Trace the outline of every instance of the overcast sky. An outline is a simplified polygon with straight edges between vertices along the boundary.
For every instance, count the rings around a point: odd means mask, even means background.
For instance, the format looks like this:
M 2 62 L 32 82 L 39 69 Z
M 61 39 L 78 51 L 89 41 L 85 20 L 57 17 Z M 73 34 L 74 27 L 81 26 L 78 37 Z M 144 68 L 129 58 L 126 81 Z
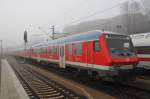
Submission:
M 39 30 L 38 27 L 42 27 L 43 30 L 48 32 L 48 27 L 52 26 L 50 25 L 55 25 L 57 31 L 62 31 L 65 25 L 74 21 L 92 14 L 95 12 L 100 11 L 113 6 L 121 1 L 123 2 L 128 0 L 0 0 L 0 39 L 2 39 L 5 45 L 5 46 L 16 45 L 21 43 L 22 41 L 24 29 L 25 31 L 26 29 L 29 35 L 38 34 L 44 33 Z M 116 9 L 112 10 L 112 11 L 101 14 L 97 14 L 93 16 L 88 19 L 81 20 L 78 22 L 72 24 L 76 24 L 83 21 L 89 20 L 93 20 L 95 19 L 113 16 L 117 11 Z

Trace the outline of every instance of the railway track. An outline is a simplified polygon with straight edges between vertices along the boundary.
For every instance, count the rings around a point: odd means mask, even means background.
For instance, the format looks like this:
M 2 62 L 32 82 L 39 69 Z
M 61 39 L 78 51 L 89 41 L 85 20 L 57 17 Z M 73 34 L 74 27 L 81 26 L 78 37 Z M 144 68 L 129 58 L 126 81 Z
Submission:
M 120 97 L 124 99 L 150 99 L 150 93 L 149 95 L 150 91 L 150 90 L 149 90 L 136 86 L 129 84 L 131 85 L 125 84 L 119 84 L 107 82 L 104 82 L 103 85 L 105 88 L 108 88 L 113 91 L 113 94 L 120 94 Z M 102 86 L 97 85 L 100 87 Z M 125 97 L 127 98 L 124 98 Z
M 97 82 L 90 81 L 85 80 L 85 81 L 81 79 L 78 77 L 75 78 L 75 79 L 72 77 L 70 75 L 67 71 L 67 73 L 62 71 L 58 71 L 60 70 L 50 68 L 47 66 L 36 64 L 35 64 L 31 66 L 31 65 L 26 64 L 22 64 L 24 68 L 25 67 L 27 68 L 25 69 L 32 70 L 32 66 L 35 66 L 34 65 L 41 68 L 38 69 L 49 70 L 47 71 L 52 72 L 62 76 L 66 78 L 74 80 L 77 82 L 78 82 L 87 86 L 93 88 L 102 92 L 106 94 L 108 94 L 115 97 L 119 99 L 150 99 L 150 89 L 148 90 L 145 89 L 141 87 L 138 87 L 141 85 L 135 85 L 129 84 L 131 85 L 125 84 L 119 84 L 113 83 L 102 81 L 103 82 L 95 81 Z M 34 72 L 36 72 L 35 70 Z M 70 97 L 69 99 L 71 99 Z
M 64 86 L 57 83 L 47 78 L 43 75 L 31 69 L 24 65 L 19 66 L 18 64 L 11 64 L 11 65 L 22 84 L 27 93 L 31 99 L 87 99 L 86 97 L 82 96 L 81 96 L 73 91 L 64 87 Z
M 150 89 L 148 90 L 144 88 L 143 88 L 138 84 L 139 85 L 129 84 L 119 84 L 108 82 L 103 81 L 103 83 L 97 82 L 87 81 L 83 81 L 77 77 L 75 78 L 78 78 L 74 80 L 84 84 L 85 85 L 89 86 L 96 89 L 100 90 L 112 95 L 117 97 L 121 99 L 150 99 Z M 66 75 L 65 72 L 60 71 L 59 73 L 58 71 L 58 70 L 53 69 L 49 68 L 48 69 L 45 65 L 44 67 L 47 68 L 45 69 L 50 71 L 58 74 L 58 73 L 61 75 Z M 43 67 L 39 66 L 39 67 L 43 69 Z M 69 77 L 69 79 L 71 78 L 72 80 L 72 77 Z M 67 77 L 69 74 L 68 72 Z

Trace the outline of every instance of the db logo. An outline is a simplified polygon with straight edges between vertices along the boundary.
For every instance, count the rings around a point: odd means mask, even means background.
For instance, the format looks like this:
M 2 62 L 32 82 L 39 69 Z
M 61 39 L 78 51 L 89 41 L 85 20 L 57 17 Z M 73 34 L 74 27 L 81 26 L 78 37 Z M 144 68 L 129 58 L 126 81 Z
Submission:
M 128 61 L 131 59 L 127 58 L 124 60 Z

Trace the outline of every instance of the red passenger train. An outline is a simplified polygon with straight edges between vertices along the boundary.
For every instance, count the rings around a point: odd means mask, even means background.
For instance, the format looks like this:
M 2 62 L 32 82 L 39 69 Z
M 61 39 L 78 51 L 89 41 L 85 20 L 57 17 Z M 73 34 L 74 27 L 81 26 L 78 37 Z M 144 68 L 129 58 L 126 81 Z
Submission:
M 46 62 L 59 64 L 58 67 L 66 69 L 67 68 L 73 69 L 71 70 L 76 70 L 76 72 L 86 71 L 91 77 L 93 77 L 105 79 L 110 78 L 118 79 L 123 79 L 132 78 L 132 74 L 134 73 L 134 69 L 138 63 L 139 61 L 135 52 L 134 51 L 133 45 L 129 36 L 116 33 L 106 32 L 105 33 L 101 31 L 97 30 L 94 31 L 90 31 L 85 33 L 76 34 L 50 41 L 46 43 L 42 43 L 32 46 L 26 53 L 26 57 L 23 53 L 23 51 L 17 52 L 17 55 L 39 61 L 39 62 L 42 61 Z

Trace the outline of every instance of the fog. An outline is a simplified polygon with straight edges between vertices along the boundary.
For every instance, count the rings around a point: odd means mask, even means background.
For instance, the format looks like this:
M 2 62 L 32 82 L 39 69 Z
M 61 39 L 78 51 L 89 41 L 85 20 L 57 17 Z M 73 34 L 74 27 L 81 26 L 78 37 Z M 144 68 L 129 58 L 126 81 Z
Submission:
M 65 27 L 78 24 L 87 21 L 98 19 L 102 19 L 112 17 L 118 15 L 120 12 L 120 7 L 116 7 L 116 8 L 106 12 L 102 14 L 100 12 L 106 9 L 116 5 L 116 4 L 124 2 L 129 0 L 0 0 L 0 39 L 3 40 L 3 45 L 6 47 L 18 46 L 22 44 L 23 44 L 23 33 L 26 29 L 31 42 L 33 38 L 34 39 L 43 40 L 40 38 L 48 39 L 48 36 L 42 31 L 44 31 L 50 34 L 51 32 L 50 27 L 55 24 L 55 30 L 61 32 L 59 33 L 63 32 L 64 28 Z M 43 36 L 38 36 L 38 34 L 43 34 Z M 88 16 L 90 17 L 86 18 L 85 17 L 87 16 Z M 91 16 L 88 15 L 93 15 Z M 40 27 L 41 29 L 38 28 Z
M 70 25 L 66 27 L 65 26 L 64 32 L 71 32 L 75 33 L 84 32 L 91 30 L 96 30 L 94 29 L 109 31 L 117 32 L 125 34 L 129 34 L 143 33 L 150 32 L 150 1 L 146 0 L 131 0 L 124 2 L 113 8 L 111 8 L 108 12 L 108 9 L 105 13 L 101 13 L 102 15 L 108 13 L 114 14 L 109 16 L 111 17 L 104 17 L 103 19 L 101 18 L 96 18 L 92 20 L 87 20 L 83 22 L 74 25 Z M 114 9 L 119 9 L 120 13 L 116 13 L 118 11 Z M 114 13 L 115 12 L 115 15 Z

